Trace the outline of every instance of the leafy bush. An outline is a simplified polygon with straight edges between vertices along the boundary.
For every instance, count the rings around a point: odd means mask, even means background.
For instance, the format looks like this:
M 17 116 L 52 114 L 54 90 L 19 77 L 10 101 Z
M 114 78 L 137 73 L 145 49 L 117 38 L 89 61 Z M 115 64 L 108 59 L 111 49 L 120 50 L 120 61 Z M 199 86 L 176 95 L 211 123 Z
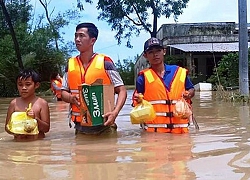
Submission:
M 214 85 L 222 85 L 223 87 L 227 87 L 238 86 L 239 84 L 239 58 L 238 53 L 229 53 L 228 55 L 224 55 L 219 63 L 217 68 L 215 67 L 213 71 L 213 74 L 207 81 L 213 84 Z M 249 57 L 248 60 L 249 62 Z

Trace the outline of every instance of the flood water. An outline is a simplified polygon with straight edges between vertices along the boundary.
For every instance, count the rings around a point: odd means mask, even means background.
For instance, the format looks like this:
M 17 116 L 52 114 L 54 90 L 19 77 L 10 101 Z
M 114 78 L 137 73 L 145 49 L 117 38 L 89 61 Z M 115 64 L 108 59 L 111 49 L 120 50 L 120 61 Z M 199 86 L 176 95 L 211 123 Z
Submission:
M 50 97 L 46 97 L 50 107 L 51 115 L 51 128 L 45 139 L 31 142 L 17 142 L 13 141 L 13 137 L 4 131 L 5 118 L 8 106 L 11 98 L 0 98 L 0 180 L 6 180 L 12 179 L 29 180 L 139 180 L 191 180 L 195 179 L 204 180 L 245 180 L 250 179 L 250 138 L 249 107 L 227 102 L 223 102 L 216 100 L 215 92 L 197 92 L 193 100 L 194 114 L 200 128 L 199 132 L 192 126 L 189 134 L 172 134 L 150 133 L 143 132 L 138 125 L 131 125 L 129 117 L 132 91 L 129 91 L 127 102 L 116 121 L 118 126 L 117 134 L 110 136 L 93 136 L 79 135 L 75 136 L 73 128 L 69 128 L 67 115 L 68 111 L 68 104 L 61 102 L 56 102 Z

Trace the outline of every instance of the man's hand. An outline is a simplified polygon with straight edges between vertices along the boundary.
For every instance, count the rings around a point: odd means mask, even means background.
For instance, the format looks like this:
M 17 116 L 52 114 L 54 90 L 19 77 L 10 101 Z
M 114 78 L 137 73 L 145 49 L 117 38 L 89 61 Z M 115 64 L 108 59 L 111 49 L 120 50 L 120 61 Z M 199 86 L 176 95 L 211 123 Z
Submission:
M 118 115 L 115 111 L 111 111 L 113 112 L 107 112 L 107 113 L 103 115 L 104 121 L 105 121 L 104 126 L 108 126 L 114 124 L 115 122 L 115 120 Z
M 140 93 L 135 92 L 133 96 L 133 100 L 137 102 L 137 103 L 141 103 L 143 99 L 143 95 Z
M 196 91 L 192 88 L 193 89 L 186 90 L 183 94 L 183 98 L 186 99 L 190 99 L 194 96 L 195 92 Z
M 70 95 L 70 97 L 69 102 L 76 105 L 79 109 L 80 108 L 79 95 Z
M 183 98 L 186 99 L 191 99 L 191 95 L 189 91 L 185 91 L 183 94 Z

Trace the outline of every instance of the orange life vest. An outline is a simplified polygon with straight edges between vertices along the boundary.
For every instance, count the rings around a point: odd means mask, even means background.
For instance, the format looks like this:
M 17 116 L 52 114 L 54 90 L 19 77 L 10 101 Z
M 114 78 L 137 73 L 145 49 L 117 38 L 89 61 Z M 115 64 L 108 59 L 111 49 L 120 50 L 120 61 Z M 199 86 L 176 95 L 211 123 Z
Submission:
M 156 132 L 165 132 L 180 133 L 184 133 L 188 132 L 189 119 L 183 119 L 179 117 L 173 117 L 173 111 L 175 104 L 176 100 L 179 100 L 182 96 L 182 95 L 185 90 L 185 81 L 187 73 L 186 69 L 178 67 L 172 80 L 170 84 L 170 90 L 167 89 L 162 81 L 155 72 L 151 69 L 147 69 L 142 71 L 144 75 L 145 79 L 145 86 L 144 99 L 150 102 L 153 106 L 156 112 L 156 117 L 153 121 L 145 122 L 145 127 L 147 131 Z M 157 89 L 157 93 L 155 93 L 154 89 Z
M 57 90 L 53 87 L 52 83 L 55 83 L 58 88 L 61 88 L 62 86 L 62 77 L 60 81 L 58 80 L 52 80 L 51 83 L 51 89 L 53 93 L 57 98 L 61 98 L 61 90 Z
M 79 93 L 78 86 L 84 83 L 88 84 L 92 84 L 94 82 L 98 79 L 102 79 L 104 85 L 108 85 L 111 84 L 111 81 L 105 70 L 104 65 L 104 59 L 105 55 L 97 54 L 89 63 L 88 67 L 85 70 L 79 58 L 78 57 L 70 58 L 68 64 L 68 83 L 70 90 L 71 94 L 75 95 L 79 95 Z M 82 117 L 80 115 L 80 111 L 75 104 L 71 104 L 71 117 L 72 121 L 80 122 L 82 121 Z

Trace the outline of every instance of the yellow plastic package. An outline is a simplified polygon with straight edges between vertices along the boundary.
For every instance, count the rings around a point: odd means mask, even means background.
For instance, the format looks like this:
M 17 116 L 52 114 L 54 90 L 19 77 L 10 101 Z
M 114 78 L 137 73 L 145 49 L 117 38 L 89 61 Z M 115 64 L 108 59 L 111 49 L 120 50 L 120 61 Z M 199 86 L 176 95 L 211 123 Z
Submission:
M 130 115 L 130 119 L 132 124 L 139 124 L 143 123 L 147 121 L 152 121 L 156 116 L 155 110 L 154 109 L 152 105 L 147 101 L 143 99 L 142 100 L 143 96 L 144 95 L 140 95 L 139 98 L 141 98 L 142 102 L 137 105 L 131 110 Z
M 189 118 L 192 114 L 191 105 L 189 103 L 188 104 L 184 98 L 182 98 L 176 102 L 175 107 L 173 111 L 173 114 L 175 117 L 179 117 L 185 119 L 185 118 Z
M 10 120 L 7 125 L 7 129 L 11 132 L 15 134 L 21 134 L 32 135 L 36 135 L 39 133 L 38 129 L 37 120 L 32 118 L 28 116 L 26 112 L 16 112 L 12 113 Z M 29 104 L 27 111 L 31 109 L 31 104 Z

